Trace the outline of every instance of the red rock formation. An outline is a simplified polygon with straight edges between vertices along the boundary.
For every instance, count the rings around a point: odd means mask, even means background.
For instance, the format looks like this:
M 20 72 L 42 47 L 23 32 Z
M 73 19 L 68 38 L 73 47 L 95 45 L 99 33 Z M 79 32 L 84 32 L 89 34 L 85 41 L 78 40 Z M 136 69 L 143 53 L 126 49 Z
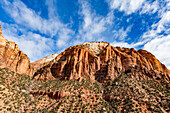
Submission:
M 51 74 L 50 65 L 51 63 L 55 61 L 55 59 L 54 61 L 55 57 L 59 54 L 55 53 L 54 54 L 47 56 L 39 60 L 32 63 L 31 64 L 33 68 L 35 73 L 34 72 L 33 78 L 41 80 L 46 80 L 44 81 L 49 80 L 55 80 L 54 76 Z
M 53 91 L 49 92 L 45 91 L 30 91 L 30 94 L 35 95 L 48 95 L 50 98 L 55 99 L 60 99 L 66 96 L 69 96 L 70 94 L 70 92 L 58 91 Z
M 83 77 L 92 80 L 97 80 L 101 82 L 103 82 L 109 80 L 113 80 L 121 74 L 121 72 L 129 73 L 130 77 L 132 75 L 140 79 L 144 79 L 147 77 L 163 79 L 167 80 L 169 83 L 169 73 L 167 68 L 162 64 L 150 53 L 144 50 L 142 50 L 136 51 L 135 49 L 131 48 L 132 49 L 127 48 L 113 47 L 108 43 L 104 42 L 94 42 L 90 43 L 86 43 L 82 45 L 78 45 L 67 49 L 56 57 L 55 60 L 56 62 L 52 63 L 50 68 L 51 68 L 52 75 L 60 79 L 77 79 Z
M 2 32 L 0 28 L 0 68 L 9 68 L 9 69 L 18 73 L 21 73 L 32 74 L 31 66 L 30 65 L 30 61 L 26 54 L 25 54 L 21 51 L 19 50 L 18 45 L 13 42 L 6 40 L 1 34 Z
M 7 41 L 1 34 L 1 28 L 0 31 L 0 68 L 6 67 L 16 72 L 21 73 L 25 73 L 33 76 L 34 78 L 46 80 L 51 79 L 78 79 L 82 77 L 88 79 L 92 81 L 96 80 L 102 82 L 109 80 L 113 80 L 117 77 L 123 72 L 124 72 L 130 76 L 134 76 L 139 79 L 144 79 L 148 77 L 156 79 L 163 79 L 169 82 L 170 76 L 169 70 L 162 64 L 157 60 L 155 56 L 148 52 L 144 50 L 140 50 L 136 51 L 135 49 L 131 48 L 132 49 L 127 48 L 113 47 L 107 42 L 90 42 L 92 43 L 87 42 L 83 44 L 67 48 L 66 50 L 58 55 L 56 54 L 51 55 L 33 63 L 31 63 L 28 57 L 23 52 L 19 50 L 18 45 L 13 42 Z
M 48 56 L 47 56 L 39 60 L 32 63 L 31 64 L 34 68 L 38 70 L 39 69 L 43 67 L 48 64 L 50 64 L 48 63 L 55 59 L 58 54 L 56 53 L 53 54 Z
M 44 80 L 44 76 L 43 75 L 47 73 L 47 71 L 50 71 L 50 69 L 49 69 L 45 71 L 44 72 L 43 67 L 48 66 L 51 61 L 59 54 L 55 53 L 49 56 L 45 57 L 42 59 L 32 63 L 30 63 L 28 56 L 21 51 L 19 49 L 18 45 L 13 42 L 7 40 L 2 36 L 2 32 L 1 27 L 0 25 L 0 68 L 8 68 L 13 71 L 18 73 L 22 74 L 24 73 L 29 75 L 32 76 L 35 74 L 33 73 L 41 73 L 41 76 L 39 76 L 40 78 L 43 77 Z M 50 72 L 47 76 L 47 79 L 51 79 L 54 78 L 51 74 Z M 42 71 L 43 69 L 43 73 Z

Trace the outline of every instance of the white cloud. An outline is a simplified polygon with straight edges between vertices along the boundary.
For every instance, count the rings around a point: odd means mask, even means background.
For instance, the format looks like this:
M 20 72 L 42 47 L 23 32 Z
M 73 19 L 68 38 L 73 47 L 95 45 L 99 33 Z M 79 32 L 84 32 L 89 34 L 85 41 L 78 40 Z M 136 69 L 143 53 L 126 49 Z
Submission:
M 67 28 L 62 28 L 64 29 L 61 29 L 58 35 L 58 38 L 56 44 L 59 49 L 65 48 L 69 46 L 70 46 L 70 41 L 69 40 L 73 37 L 74 33 L 75 32 Z
M 129 31 L 130 33 L 132 26 L 133 25 L 129 26 L 124 30 L 124 28 L 123 27 L 117 31 L 118 30 L 114 30 L 113 33 L 114 33 L 113 36 L 114 38 L 119 40 L 124 41 L 128 34 Z
M 83 17 L 83 21 L 84 20 L 82 25 L 80 25 L 79 30 L 79 34 L 78 32 L 77 38 L 82 38 L 79 40 L 87 41 L 91 41 L 98 40 L 98 37 L 101 37 L 101 34 L 107 30 L 107 28 L 113 24 L 112 19 L 113 21 L 114 15 L 113 17 L 113 12 L 109 12 L 106 17 L 105 17 L 98 15 L 94 12 L 92 12 L 90 4 L 87 1 L 83 0 L 79 0 L 80 8 L 79 14 Z
M 112 10 L 117 9 L 120 11 L 126 12 L 124 13 L 128 15 L 134 13 L 139 10 L 142 6 L 144 4 L 145 0 L 105 0 L 108 2 L 110 9 L 114 9 Z
M 116 46 L 120 47 L 135 48 L 137 51 L 138 47 L 139 46 L 140 46 L 144 45 L 143 49 L 144 49 L 150 52 L 154 55 L 155 55 L 158 60 L 162 63 L 166 65 L 169 70 L 170 68 L 170 54 L 168 52 L 170 49 L 169 50 L 170 46 L 170 35 L 166 36 L 164 36 L 157 38 L 154 39 L 149 41 L 150 40 L 145 40 L 140 42 L 134 43 L 128 44 L 130 43 L 124 42 L 116 42 L 116 41 L 111 43 L 112 46 L 116 47 Z
M 161 18 L 157 23 L 156 23 L 151 26 L 151 29 L 144 33 L 142 37 L 144 39 L 148 38 L 152 39 L 156 37 L 159 37 L 160 35 L 160 33 L 164 32 L 164 34 L 169 34 L 170 32 L 170 28 L 168 27 L 170 24 L 170 11 L 162 9 L 164 10 L 159 12 L 161 12 L 160 16 L 161 15 L 160 19 Z M 168 6 L 166 6 L 165 9 L 168 9 Z
M 66 26 L 62 24 L 56 16 L 54 19 L 54 14 L 55 15 L 53 11 L 51 11 L 51 7 L 49 10 L 49 16 L 53 18 L 49 18 L 48 20 L 41 17 L 33 10 L 27 7 L 24 3 L 19 0 L 14 0 L 12 3 L 6 0 L 2 1 L 1 2 L 2 6 L 9 15 L 14 19 L 17 24 L 24 25 L 26 27 L 31 29 L 32 30 L 37 30 L 42 33 L 48 35 L 52 36 L 51 37 L 57 34 L 61 27 L 62 28 Z
M 58 16 L 57 11 L 57 9 L 55 5 L 56 5 L 57 0 L 46 0 L 45 4 L 48 6 L 48 17 L 51 18 L 56 18 Z
M 109 40 L 113 46 L 117 46 L 133 48 L 137 48 L 145 44 L 145 48 L 149 48 L 149 43 L 150 45 L 152 39 L 158 38 L 163 40 L 164 38 L 162 34 L 160 35 L 163 31 L 165 35 L 170 34 L 170 30 L 169 26 L 170 22 L 170 12 L 168 7 L 170 7 L 170 3 L 167 3 L 166 6 L 161 6 L 159 0 L 153 1 L 155 2 L 151 2 L 144 0 L 105 0 L 109 3 L 110 11 L 105 17 L 100 15 L 96 14 L 95 10 L 91 10 L 91 5 L 85 0 L 80 0 L 78 1 L 80 5 L 79 16 L 83 18 L 83 23 L 80 23 L 77 35 L 72 29 L 70 29 L 68 25 L 61 22 L 58 17 L 56 4 L 56 0 L 46 0 L 46 4 L 48 7 L 48 19 L 43 18 L 37 13 L 33 10 L 27 7 L 24 3 L 19 0 L 14 0 L 14 2 L 10 2 L 7 0 L 1 0 L 0 3 L 7 13 L 13 18 L 16 23 L 15 25 L 11 24 L 7 25 L 3 25 L 7 27 L 3 31 L 4 36 L 9 40 L 16 42 L 19 46 L 31 59 L 33 61 L 47 55 L 52 52 L 51 48 L 55 48 L 61 50 L 57 52 L 63 51 L 67 47 L 72 45 L 76 45 L 84 42 L 85 41 L 104 41 Z M 132 25 L 128 26 L 125 30 L 123 26 L 119 29 L 114 31 L 113 26 L 121 27 L 116 23 L 114 23 L 114 10 L 116 9 L 123 12 L 127 15 L 138 12 L 139 10 L 139 14 L 152 14 L 158 11 L 159 15 L 155 18 L 161 18 L 158 22 L 153 24 L 151 28 L 148 28 L 148 31 L 144 33 L 139 42 L 134 43 L 130 43 L 125 42 L 126 37 L 127 39 L 128 34 L 131 30 Z M 33 33 L 33 31 L 38 31 L 43 34 L 47 35 L 51 38 L 44 37 L 39 34 Z M 132 18 L 130 16 L 127 20 L 127 22 L 131 22 Z M 18 31 L 22 32 L 24 35 L 18 36 Z M 55 42 L 51 37 L 54 36 L 57 38 Z M 160 56 L 160 59 L 164 59 L 163 56 Z M 116 40 L 120 40 L 122 42 L 117 42 Z M 119 20 L 120 23 L 123 20 Z M 160 52 L 163 49 L 159 49 Z M 24 27 L 19 28 L 23 25 Z M 153 46 L 155 44 L 152 42 Z
M 152 12 L 158 11 L 158 17 L 161 19 L 158 22 L 153 24 L 150 29 L 141 36 L 141 38 L 143 41 L 148 40 L 146 44 L 145 44 L 143 49 L 145 49 L 149 51 L 153 54 L 163 63 L 170 69 L 170 54 L 168 54 L 168 53 L 170 46 L 170 26 L 169 28 L 170 22 L 170 1 L 169 3 L 168 0 L 163 3 L 166 5 L 162 6 L 157 4 L 158 1 L 155 1 L 156 3 L 154 3 L 150 6 L 148 6 L 148 10 L 145 10 L 145 12 Z M 158 9 L 155 8 L 157 7 Z
M 142 11 L 139 13 L 142 14 L 147 13 L 152 14 L 156 12 L 160 9 L 160 4 L 158 0 L 154 1 L 153 3 L 149 3 L 149 1 L 147 1 L 145 2 L 143 8 L 142 6 Z
M 6 24 L 2 22 L 1 23 L 5 28 L 3 32 L 4 37 L 8 39 L 17 43 L 23 52 L 27 54 L 30 58 L 33 61 L 37 60 L 45 56 L 49 55 L 50 52 L 52 55 L 52 49 L 56 48 L 57 49 L 61 49 L 67 47 L 68 44 L 71 37 L 74 33 L 75 32 L 70 29 L 69 29 L 67 24 L 63 24 L 58 18 L 58 16 L 55 4 L 57 0 L 46 0 L 46 4 L 48 7 L 48 19 L 43 18 L 37 13 L 33 10 L 27 7 L 22 1 L 18 0 L 14 0 L 13 2 L 9 2 L 8 0 L 2 0 L 0 3 L 1 5 L 8 14 L 13 18 L 16 23 L 17 24 Z M 39 32 L 48 36 L 48 38 L 44 37 L 39 34 L 33 33 L 35 31 L 39 31 Z M 25 35 L 23 35 L 19 36 L 17 32 L 20 32 Z M 55 36 L 57 39 L 57 41 L 52 39 Z M 56 44 L 58 45 L 53 45 Z
M 0 23 L 2 26 L 2 33 L 5 38 L 10 41 L 12 41 L 19 45 L 20 50 L 21 50 L 26 54 L 27 54 L 31 61 L 33 61 L 38 60 L 44 56 L 50 55 L 50 54 L 54 53 L 52 49 L 50 48 L 54 47 L 54 43 L 53 43 L 54 41 L 52 39 L 48 38 L 46 38 L 38 34 L 30 32 L 26 32 L 22 35 L 19 36 L 17 33 L 19 29 L 17 25 L 12 25 L 4 23 L 0 21 Z
M 110 44 L 115 47 L 117 46 L 120 47 L 133 48 L 137 49 L 139 46 L 144 45 L 147 41 L 146 39 L 145 41 L 141 41 L 141 43 L 139 40 L 139 42 L 128 44 L 130 43 L 124 42 L 119 42 L 115 41 Z
M 170 68 L 170 54 L 168 53 L 170 49 L 170 35 L 166 36 L 164 36 L 160 38 L 156 38 L 152 40 L 146 44 L 145 44 L 143 49 L 144 49 L 150 52 L 156 56 L 156 58 L 158 58 L 162 63 L 166 65 L 169 70 Z

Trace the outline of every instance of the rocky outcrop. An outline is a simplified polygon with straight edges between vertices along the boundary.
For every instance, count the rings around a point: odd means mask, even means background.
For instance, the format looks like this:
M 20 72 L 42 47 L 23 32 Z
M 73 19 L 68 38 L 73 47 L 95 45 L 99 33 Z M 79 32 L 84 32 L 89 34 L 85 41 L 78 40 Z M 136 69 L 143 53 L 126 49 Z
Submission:
M 49 67 L 53 76 L 60 79 L 77 79 L 83 77 L 88 79 L 92 81 L 96 80 L 100 82 L 108 81 L 109 80 L 113 80 L 117 77 L 123 72 L 124 72 L 130 76 L 134 76 L 139 79 L 151 78 L 158 79 L 164 79 L 169 82 L 169 74 L 168 69 L 155 58 L 155 56 L 148 52 L 144 50 L 142 50 L 136 51 L 135 49 L 131 48 L 132 49 L 127 48 L 113 47 L 108 43 L 104 42 L 97 42 L 87 43 L 87 42 L 82 45 L 78 45 L 67 49 L 56 57 L 55 60 Z
M 32 76 L 36 73 L 41 73 L 41 78 L 42 76 L 44 80 L 44 78 L 43 74 L 47 74 L 46 73 L 44 70 L 42 73 L 43 68 L 47 65 L 48 66 L 50 62 L 54 60 L 54 58 L 59 54 L 55 53 L 49 56 L 47 56 L 35 62 L 31 63 L 27 55 L 22 52 L 19 48 L 18 45 L 13 42 L 9 41 L 2 36 L 2 32 L 1 27 L 0 25 L 0 68 L 8 68 L 13 71 L 18 73 L 22 74 L 24 73 L 29 75 Z M 55 78 L 51 75 L 51 73 L 50 72 L 48 75 L 44 75 L 49 79 Z M 47 70 L 50 71 L 50 69 Z
M 33 76 L 34 79 L 37 79 L 45 81 L 48 80 L 53 80 L 57 79 L 52 75 L 50 68 L 52 63 L 55 62 L 55 59 L 58 54 L 56 53 L 53 54 L 48 56 L 47 56 L 39 60 L 32 63 L 31 64 L 34 70 L 35 70 Z
M 145 50 L 140 50 L 136 51 L 136 50 L 132 48 L 128 48 L 112 47 L 109 43 L 105 42 L 85 42 L 84 44 L 71 47 L 68 48 L 63 52 L 59 54 L 55 53 L 42 59 L 32 63 L 30 61 L 26 54 L 19 50 L 18 45 L 5 39 L 1 34 L 2 32 L 0 28 L 0 68 L 8 68 L 18 73 L 25 73 L 30 75 L 37 79 L 43 80 L 70 79 L 78 79 L 83 77 L 92 81 L 96 80 L 100 82 L 104 82 L 109 80 L 113 80 L 119 76 L 123 72 L 130 76 L 133 76 L 139 79 L 153 78 L 157 80 L 163 79 L 169 82 L 170 77 L 170 73 L 166 66 L 162 64 L 157 60 L 155 56 Z
M 35 95 L 48 95 L 50 98 L 55 99 L 60 99 L 66 96 L 70 96 L 70 92 L 58 91 L 53 91 L 49 92 L 45 91 L 30 91 L 30 94 Z
M 147 51 L 145 50 L 140 49 L 140 50 L 137 51 L 140 53 L 146 60 L 147 58 L 147 60 L 149 64 L 148 64 L 151 69 L 159 72 L 160 73 L 168 73 L 168 71 L 165 65 L 160 63 L 158 59 L 156 59 L 156 57 Z
M 30 61 L 26 54 L 25 54 L 21 51 L 19 50 L 18 45 L 13 42 L 7 40 L 3 37 L 1 33 L 2 33 L 1 28 L 0 31 L 0 68 L 9 68 L 9 69 L 18 73 L 25 73 L 31 75 L 33 74 L 31 73 L 33 73 L 31 68 Z
M 32 63 L 30 64 L 37 70 L 43 67 L 49 63 L 50 62 L 54 60 L 58 54 L 56 53 L 55 52 L 54 54 L 47 56 L 39 60 Z

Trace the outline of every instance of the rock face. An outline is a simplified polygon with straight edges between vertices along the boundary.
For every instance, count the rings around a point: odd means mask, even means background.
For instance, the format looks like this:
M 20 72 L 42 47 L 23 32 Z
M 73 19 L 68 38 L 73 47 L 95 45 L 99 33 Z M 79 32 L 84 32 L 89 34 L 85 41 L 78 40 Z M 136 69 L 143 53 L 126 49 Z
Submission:
M 152 78 L 158 80 L 163 79 L 169 82 L 170 77 L 170 73 L 166 66 L 162 64 L 157 60 L 155 56 L 145 50 L 140 50 L 136 51 L 135 49 L 131 48 L 132 49 L 127 48 L 113 47 L 107 42 L 85 42 L 84 44 L 71 47 L 68 48 L 63 52 L 59 54 L 55 53 L 42 59 L 32 63 L 30 61 L 26 54 L 19 50 L 18 45 L 5 39 L 1 34 L 2 32 L 0 28 L 0 68 L 7 68 L 18 73 L 24 73 L 28 74 L 34 78 L 45 80 L 65 79 L 81 79 L 82 77 L 88 79 L 92 81 L 96 80 L 100 82 L 104 82 L 109 80 L 113 80 L 119 76 L 123 72 L 130 76 L 135 77 L 139 79 Z
M 7 40 L 2 36 L 2 32 L 1 27 L 0 25 L 0 68 L 8 68 L 13 71 L 18 73 L 22 74 L 24 73 L 29 75 L 32 76 L 35 74 L 33 73 L 40 73 L 44 66 L 49 65 L 49 63 L 59 54 L 55 53 L 49 56 L 47 56 L 42 59 L 32 63 L 30 63 L 28 56 L 21 51 L 19 49 L 18 45 L 13 42 Z M 49 73 L 50 75 L 48 75 L 48 79 L 50 79 L 55 78 L 52 76 L 50 77 L 51 73 Z M 50 69 L 49 70 L 50 72 Z M 44 71 L 43 72 L 44 74 Z
M 18 45 L 13 42 L 7 40 L 2 36 L 2 32 L 0 28 L 0 68 L 9 68 L 9 69 L 18 73 L 21 73 L 32 74 L 32 70 L 31 68 L 30 61 L 26 54 L 25 54 L 21 51 L 19 50 Z M 1 25 L 0 27 L 1 29 Z
M 88 79 L 92 81 L 96 80 L 100 82 L 108 81 L 109 80 L 113 80 L 119 76 L 122 72 L 124 72 L 130 76 L 133 76 L 139 79 L 151 78 L 158 79 L 163 79 L 169 82 L 169 70 L 155 58 L 155 56 L 148 52 L 144 50 L 142 50 L 136 51 L 136 50 L 132 48 L 130 49 L 128 48 L 112 47 L 109 43 L 105 42 L 92 42 L 90 43 L 86 42 L 86 43 L 68 48 L 57 56 L 54 61 L 45 66 L 39 74 L 40 75 L 45 72 L 47 74 L 51 73 L 50 74 L 56 78 L 61 79 L 78 79 L 82 77 Z M 36 73 L 35 76 L 37 76 Z
M 31 64 L 34 68 L 38 70 L 39 69 L 46 65 L 50 62 L 54 60 L 58 54 L 56 53 L 53 54 L 48 56 L 47 56 L 39 60 L 32 63 Z
M 48 79 L 52 80 L 55 80 L 55 78 L 51 73 L 50 67 L 49 69 L 51 63 L 56 61 L 55 60 L 55 59 L 58 54 L 56 53 L 53 54 L 48 56 L 47 56 L 39 60 L 32 63 L 31 64 L 34 70 L 34 73 L 33 78 L 35 78 L 41 80 L 50 80 Z
M 31 91 L 30 94 L 34 95 L 38 95 L 36 94 L 41 95 L 48 95 L 50 98 L 55 99 L 60 99 L 66 96 L 69 96 L 70 94 L 70 92 L 58 91 L 51 92 L 53 91 L 49 92 L 43 91 Z

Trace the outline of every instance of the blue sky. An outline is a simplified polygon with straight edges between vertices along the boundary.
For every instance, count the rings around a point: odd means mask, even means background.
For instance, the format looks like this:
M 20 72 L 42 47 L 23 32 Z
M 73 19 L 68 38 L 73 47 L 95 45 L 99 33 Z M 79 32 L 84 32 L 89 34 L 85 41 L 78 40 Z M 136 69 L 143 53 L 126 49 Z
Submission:
M 17 43 L 22 51 L 28 55 L 31 61 L 35 61 L 43 57 L 51 54 L 55 52 L 59 53 L 65 50 L 67 47 L 72 46 L 86 42 L 95 41 L 104 41 L 108 42 L 113 46 L 117 46 L 133 48 L 137 49 L 143 49 L 147 50 L 153 54 L 163 63 L 170 69 L 170 4 L 170 0 L 0 0 L 0 25 L 2 25 L 2 33 L 5 38 L 9 40 Z

